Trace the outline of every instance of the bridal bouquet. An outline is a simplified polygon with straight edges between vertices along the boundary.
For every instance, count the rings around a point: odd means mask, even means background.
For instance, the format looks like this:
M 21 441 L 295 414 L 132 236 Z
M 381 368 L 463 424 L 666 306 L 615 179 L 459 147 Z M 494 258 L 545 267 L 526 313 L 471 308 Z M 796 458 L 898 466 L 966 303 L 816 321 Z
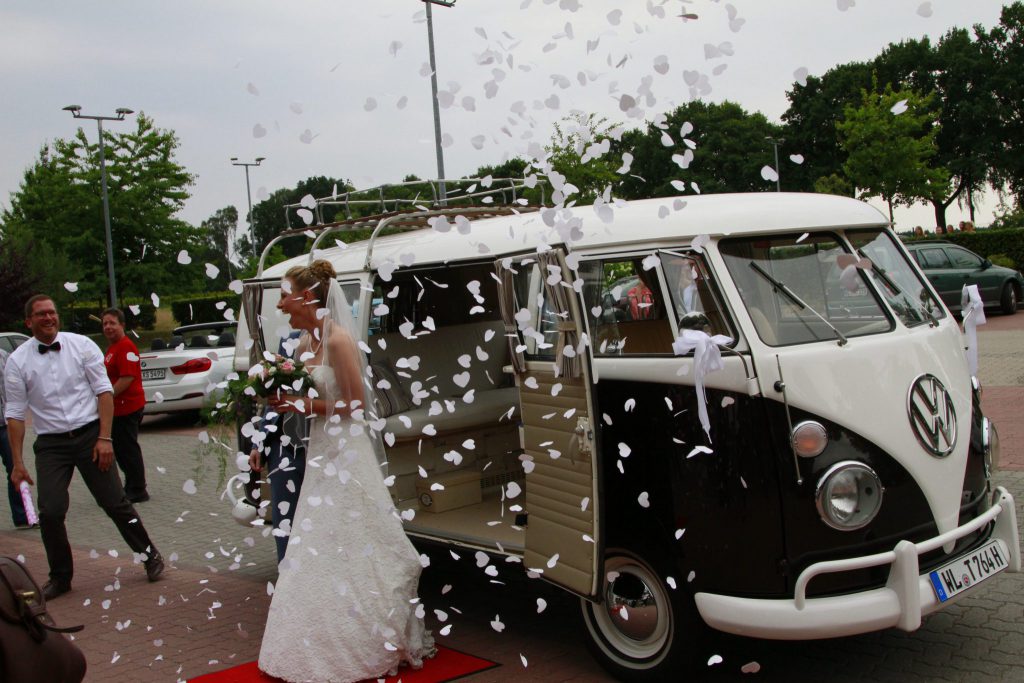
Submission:
M 257 403 L 275 395 L 286 394 L 306 395 L 310 389 L 314 387 L 314 381 L 303 363 L 295 359 L 278 355 L 272 360 L 264 360 L 251 367 L 245 377 L 241 377 L 234 373 L 229 375 L 224 394 L 209 413 L 210 420 L 222 424 L 234 423 L 238 415 L 251 415 Z

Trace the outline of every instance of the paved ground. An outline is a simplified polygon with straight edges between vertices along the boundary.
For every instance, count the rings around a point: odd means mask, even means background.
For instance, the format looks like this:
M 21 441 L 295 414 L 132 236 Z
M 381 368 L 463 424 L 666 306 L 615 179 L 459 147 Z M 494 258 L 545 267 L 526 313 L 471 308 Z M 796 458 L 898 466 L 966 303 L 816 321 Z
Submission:
M 145 524 L 171 564 L 163 581 L 151 585 L 77 478 L 73 485 L 69 532 L 75 546 L 76 574 L 73 592 L 50 604 L 58 623 L 86 623 L 77 640 L 89 659 L 89 681 L 175 681 L 256 659 L 269 600 L 267 588 L 274 575 L 273 543 L 230 519 L 228 504 L 218 501 L 217 472 L 195 473 L 200 457 L 195 428 L 179 418 L 147 418 L 142 435 L 154 500 L 138 507 Z M 723 662 L 707 670 L 707 680 L 838 681 L 1024 681 L 1024 574 L 1002 575 L 977 594 L 930 618 L 915 634 L 893 630 L 856 637 L 809 643 L 780 643 L 728 637 L 717 638 L 709 652 L 722 656 Z M 574 600 L 540 582 L 526 579 L 517 565 L 502 566 L 496 580 L 482 574 L 468 552 L 455 559 L 445 550 L 431 549 L 432 564 L 424 576 L 420 592 L 430 610 L 444 610 L 453 629 L 440 642 L 502 664 L 500 668 L 471 677 L 474 682 L 525 680 L 548 681 L 611 681 L 587 654 Z M 992 316 L 981 338 L 985 410 L 997 423 L 1003 443 L 1002 469 L 995 478 L 1018 499 L 1018 519 L 1024 502 L 1024 431 L 1020 417 L 1024 395 L 1024 313 L 1012 317 Z M 37 532 L 15 532 L 5 517 L 0 522 L 0 553 L 21 555 L 40 578 L 45 576 L 46 564 Z M 757 674 L 740 674 L 740 668 L 755 661 L 761 669 Z M 492 619 L 505 624 L 502 634 L 491 628 Z M 186 492 L 185 480 L 196 481 L 195 493 Z M 538 597 L 548 603 L 542 613 L 537 612 Z M 431 616 L 435 633 L 443 625 Z

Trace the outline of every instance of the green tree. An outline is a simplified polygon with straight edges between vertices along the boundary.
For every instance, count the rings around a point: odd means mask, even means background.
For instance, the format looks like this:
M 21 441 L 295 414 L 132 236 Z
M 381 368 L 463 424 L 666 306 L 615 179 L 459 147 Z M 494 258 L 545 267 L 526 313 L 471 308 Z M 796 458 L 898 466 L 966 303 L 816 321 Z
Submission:
M 306 195 L 310 195 L 315 199 L 321 199 L 353 189 L 347 181 L 324 176 L 314 176 L 299 182 L 294 188 L 281 188 L 271 193 L 269 197 L 253 206 L 252 215 L 252 227 L 257 247 L 253 248 L 248 224 L 246 225 L 234 248 L 243 260 L 256 260 L 271 240 L 285 229 L 302 227 L 306 224 L 298 215 L 296 208 L 288 209 L 286 214 L 286 207 L 298 204 Z M 295 238 L 281 242 L 284 253 L 289 257 L 301 254 L 305 246 L 302 240 Z M 338 214 L 344 215 L 344 207 L 328 206 L 322 208 L 324 224 L 333 222 Z
M 672 180 L 696 183 L 702 193 L 744 192 L 774 190 L 776 184 L 765 182 L 760 170 L 766 165 L 775 166 L 772 144 L 766 138 L 780 136 L 781 127 L 772 123 L 761 113 L 749 113 L 739 105 L 731 102 L 715 103 L 692 101 L 669 113 L 660 127 L 652 123 L 644 130 L 632 130 L 624 133 L 621 145 L 622 151 L 629 151 L 634 157 L 631 168 L 622 180 L 620 195 L 628 199 L 670 196 L 680 194 L 672 185 Z M 791 189 L 788 173 L 796 164 L 786 163 L 782 171 L 781 181 L 785 189 Z M 693 128 L 684 136 L 681 131 L 687 122 Z M 673 144 L 667 147 L 662 140 L 667 133 Z M 696 147 L 691 150 L 684 140 L 691 140 Z M 784 163 L 783 148 L 780 152 L 780 165 Z M 688 151 L 692 151 L 692 160 L 685 160 Z
M 986 160 L 992 171 L 992 183 L 998 187 L 1006 189 L 1014 196 L 1018 206 L 1024 206 L 1024 117 L 1024 2 L 1014 2 L 1003 7 L 999 24 L 981 37 L 982 48 L 986 56 L 995 65 L 990 90 L 995 99 L 994 109 L 996 124 L 994 131 L 998 144 L 992 146 Z
M 819 193 L 846 196 L 855 196 L 855 189 L 852 183 L 846 176 L 838 174 L 832 174 L 828 176 L 823 176 L 814 182 L 814 192 Z
M 16 234 L 8 231 L 0 235 L 0 291 L 4 294 L 0 299 L 0 330 L 22 330 L 24 317 L 23 304 L 33 294 L 48 290 L 47 285 L 55 284 L 47 281 L 45 264 L 39 262 L 37 245 L 29 236 Z M 61 293 L 54 289 L 54 296 Z
M 615 172 L 620 163 L 611 157 L 614 126 L 593 114 L 587 115 L 575 114 L 554 125 L 555 131 L 547 149 L 548 155 L 547 163 L 551 169 L 564 177 L 566 183 L 576 188 L 576 193 L 565 197 L 565 202 L 590 203 L 603 194 L 608 187 L 617 183 L 621 177 Z
M 836 125 L 842 118 L 845 107 L 859 104 L 861 90 L 871 87 L 872 67 L 869 63 L 854 62 L 834 67 L 821 76 L 808 76 L 803 85 L 797 83 L 786 94 L 790 104 L 783 116 L 785 147 L 788 153 L 802 154 L 805 162 L 795 168 L 787 168 L 788 188 L 803 191 L 812 191 L 819 178 L 835 175 L 843 177 L 843 166 L 846 156 L 841 146 Z
M 211 286 L 216 289 L 224 289 L 231 279 L 236 268 L 231 258 L 231 251 L 233 247 L 238 224 L 238 210 L 233 206 L 228 206 L 218 210 L 202 222 L 199 229 L 205 239 L 207 246 L 206 252 L 203 256 L 204 263 L 210 263 L 217 267 L 219 272 Z
M 184 205 L 193 177 L 173 158 L 179 143 L 173 132 L 156 128 L 151 118 L 139 113 L 135 130 L 125 133 L 105 131 L 113 256 L 119 292 L 125 296 L 148 297 L 151 292 L 172 294 L 186 291 L 202 278 L 201 263 L 186 267 L 176 263 L 179 251 L 201 251 L 200 233 L 175 215 Z M 104 300 L 107 289 L 105 234 L 102 205 L 98 143 L 90 143 L 81 127 L 72 139 L 57 139 L 51 147 L 44 147 L 35 163 L 26 171 L 19 189 L 10 196 L 10 206 L 0 211 L 0 224 L 6 233 L 22 235 L 68 264 L 60 277 L 78 283 L 80 300 Z
M 993 179 L 994 158 L 1004 146 L 1000 139 L 1009 139 L 997 126 L 999 111 L 993 79 L 998 69 L 995 44 L 985 45 L 986 34 L 979 26 L 972 31 L 955 27 L 934 44 L 927 37 L 890 44 L 874 59 L 867 63 L 855 62 L 834 67 L 821 78 L 809 77 L 805 85 L 795 85 L 789 93 L 790 107 L 783 116 L 791 146 L 805 154 L 807 161 L 799 173 L 805 183 L 834 174 L 842 175 L 845 158 L 837 125 L 848 106 L 860 106 L 860 94 L 863 89 L 875 89 L 874 82 L 898 90 L 909 89 L 925 95 L 933 95 L 939 127 L 932 165 L 946 168 L 950 180 L 943 192 L 936 186 L 928 201 L 932 203 L 938 224 L 945 224 L 945 211 L 955 201 L 966 203 L 973 217 L 975 196 Z M 1006 69 L 1007 80 L 1019 80 L 1023 63 L 1018 69 Z
M 863 197 L 879 196 L 888 204 L 890 222 L 893 218 L 893 205 L 911 204 L 921 200 L 932 201 L 949 186 L 949 174 L 945 169 L 932 167 L 929 162 L 936 156 L 935 140 L 939 131 L 931 105 L 933 98 L 922 96 L 910 90 L 895 91 L 888 84 L 882 93 L 863 91 L 860 107 L 846 107 L 844 119 L 837 126 L 842 147 L 848 156 L 843 168 L 845 173 L 861 191 Z M 900 114 L 899 106 L 906 106 Z

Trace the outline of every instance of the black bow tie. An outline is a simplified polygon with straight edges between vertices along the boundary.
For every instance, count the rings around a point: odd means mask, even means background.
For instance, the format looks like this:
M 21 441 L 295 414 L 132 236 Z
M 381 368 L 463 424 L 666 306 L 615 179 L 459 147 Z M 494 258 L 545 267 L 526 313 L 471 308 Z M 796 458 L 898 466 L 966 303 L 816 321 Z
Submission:
M 39 343 L 38 350 L 40 354 L 44 354 L 50 351 L 54 351 L 56 352 L 61 350 L 61 345 L 59 341 L 56 341 L 51 344 L 47 345 L 48 344 Z

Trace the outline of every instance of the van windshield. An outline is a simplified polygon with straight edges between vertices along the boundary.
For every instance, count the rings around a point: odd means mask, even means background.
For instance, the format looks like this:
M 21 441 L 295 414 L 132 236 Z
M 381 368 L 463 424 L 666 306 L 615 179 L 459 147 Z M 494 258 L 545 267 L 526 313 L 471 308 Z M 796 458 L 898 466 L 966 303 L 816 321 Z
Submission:
M 861 257 L 869 259 L 872 264 L 870 271 L 883 295 L 904 324 L 910 327 L 936 320 L 945 316 L 944 311 L 895 244 L 893 235 L 881 230 L 847 231 L 846 236 Z
M 770 346 L 782 346 L 882 333 L 893 329 L 893 324 L 867 281 L 861 258 L 851 253 L 834 234 L 821 233 L 814 235 L 801 234 L 722 240 L 719 248 L 760 338 Z

